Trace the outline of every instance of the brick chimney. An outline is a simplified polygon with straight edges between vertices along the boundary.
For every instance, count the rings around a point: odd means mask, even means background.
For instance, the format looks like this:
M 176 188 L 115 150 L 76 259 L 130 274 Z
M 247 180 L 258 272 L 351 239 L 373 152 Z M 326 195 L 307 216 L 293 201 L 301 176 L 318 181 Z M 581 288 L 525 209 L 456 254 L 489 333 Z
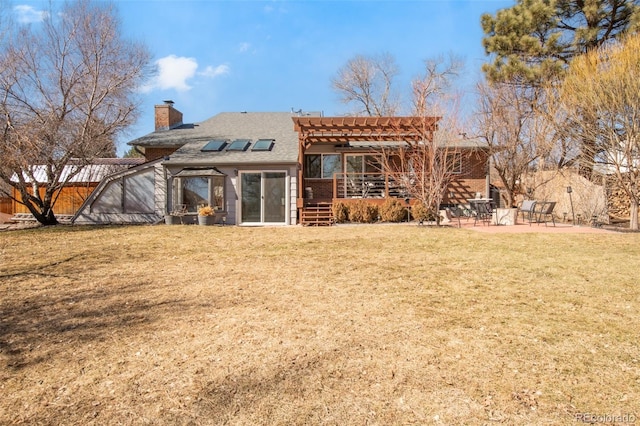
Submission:
M 172 129 L 179 126 L 183 124 L 183 117 L 182 113 L 173 107 L 174 102 L 170 100 L 165 100 L 163 105 L 155 105 L 155 130 L 159 131 Z

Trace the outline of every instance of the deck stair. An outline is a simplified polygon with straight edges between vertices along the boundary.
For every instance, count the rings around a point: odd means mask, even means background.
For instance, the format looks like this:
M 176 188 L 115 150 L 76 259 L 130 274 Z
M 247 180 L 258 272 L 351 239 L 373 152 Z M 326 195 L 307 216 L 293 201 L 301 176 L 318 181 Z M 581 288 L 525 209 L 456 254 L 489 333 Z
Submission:
M 301 215 L 301 224 L 304 226 L 331 226 L 334 222 L 333 218 L 332 205 L 331 203 L 314 203 L 312 204 L 307 204 L 303 209 Z

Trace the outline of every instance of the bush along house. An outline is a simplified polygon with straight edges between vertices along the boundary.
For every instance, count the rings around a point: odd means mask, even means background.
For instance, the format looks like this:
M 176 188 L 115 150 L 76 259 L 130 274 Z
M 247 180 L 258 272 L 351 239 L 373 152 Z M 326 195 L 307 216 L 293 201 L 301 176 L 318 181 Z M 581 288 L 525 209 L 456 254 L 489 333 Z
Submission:
M 390 152 L 380 148 L 425 136 L 415 132 L 416 117 L 326 117 L 319 113 L 271 112 L 223 112 L 197 124 L 185 124 L 170 100 L 155 107 L 155 131 L 128 143 L 144 154 L 146 162 L 127 171 L 107 177 L 85 203 L 74 219 L 76 223 L 197 223 L 198 210 L 203 206 L 211 206 L 221 224 L 250 226 L 260 225 L 331 224 L 331 205 L 338 201 L 347 202 L 362 199 L 379 204 L 390 197 L 403 199 L 406 195 L 384 170 L 382 157 Z M 446 192 L 445 203 L 462 202 L 479 192 L 487 194 L 487 150 L 469 141 L 457 141 L 458 152 L 464 152 L 456 166 L 455 178 Z M 430 121 L 429 138 L 437 129 L 437 118 Z

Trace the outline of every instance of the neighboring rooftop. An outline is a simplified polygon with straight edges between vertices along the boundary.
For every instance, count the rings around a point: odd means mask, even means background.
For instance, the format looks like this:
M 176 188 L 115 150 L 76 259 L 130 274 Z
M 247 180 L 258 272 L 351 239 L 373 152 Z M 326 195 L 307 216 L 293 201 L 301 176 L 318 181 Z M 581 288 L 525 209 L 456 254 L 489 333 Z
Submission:
M 145 162 L 145 158 L 98 158 L 92 160 L 91 164 L 83 166 L 79 172 L 69 179 L 69 183 L 95 183 L 99 182 L 105 177 L 116 172 L 141 164 Z M 31 166 L 35 180 L 40 183 L 44 183 L 48 182 L 45 166 L 41 165 Z M 64 167 L 60 181 L 65 181 L 71 173 L 76 172 L 78 166 L 74 165 L 72 160 L 70 163 Z M 26 174 L 24 175 L 26 182 L 31 182 L 31 180 Z M 13 175 L 12 180 L 17 182 L 17 176 Z

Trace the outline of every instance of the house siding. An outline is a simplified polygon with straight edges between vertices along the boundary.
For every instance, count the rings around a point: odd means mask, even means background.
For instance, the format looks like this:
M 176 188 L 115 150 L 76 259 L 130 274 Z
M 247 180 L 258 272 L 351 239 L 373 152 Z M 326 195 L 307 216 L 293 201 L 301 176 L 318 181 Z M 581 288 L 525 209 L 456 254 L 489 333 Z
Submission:
M 166 215 L 167 201 L 167 181 L 165 175 L 165 168 L 159 164 L 154 167 L 154 177 L 155 181 L 154 192 L 154 201 L 155 211 L 162 214 L 162 215 Z
M 487 178 L 488 156 L 487 152 L 483 150 L 471 150 L 468 154 L 463 156 L 462 172 L 454 177 L 447 188 L 443 202 L 446 204 L 466 204 L 468 199 L 475 198 L 476 193 L 481 193 L 483 197 L 488 196 Z M 453 192 L 453 199 L 450 197 Z

